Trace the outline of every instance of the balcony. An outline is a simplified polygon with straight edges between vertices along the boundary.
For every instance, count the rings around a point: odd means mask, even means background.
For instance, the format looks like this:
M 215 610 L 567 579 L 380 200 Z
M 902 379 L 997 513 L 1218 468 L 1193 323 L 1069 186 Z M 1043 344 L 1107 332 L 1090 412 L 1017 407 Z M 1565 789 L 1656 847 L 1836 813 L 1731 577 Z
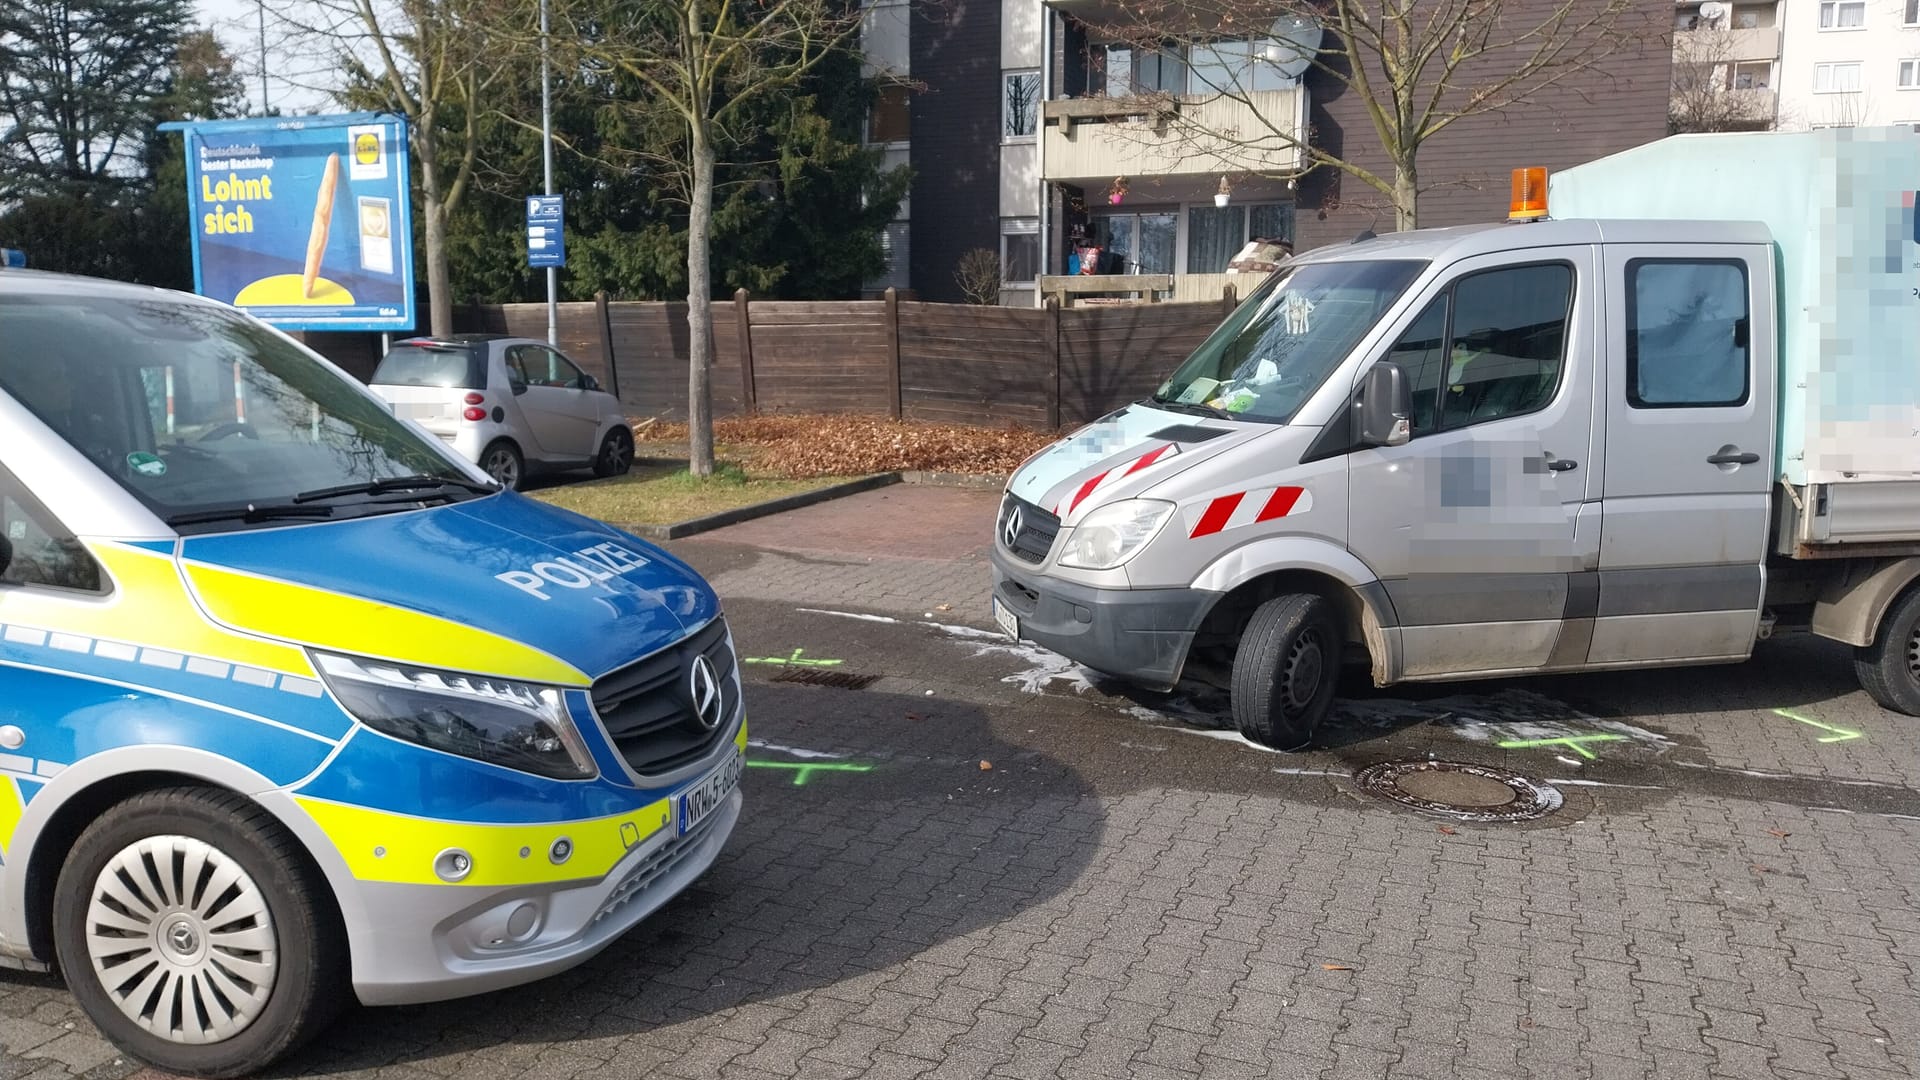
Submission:
M 1777 28 L 1755 29 L 1704 29 L 1675 31 L 1673 38 L 1673 55 L 1676 60 L 1685 61 L 1695 60 L 1714 63 L 1743 63 L 1772 61 L 1781 57 L 1781 31 Z
M 1300 169 L 1301 153 L 1288 139 L 1300 136 L 1305 126 L 1305 92 L 1298 88 L 1258 91 L 1235 97 L 1154 95 L 1122 98 L 1102 97 L 1048 101 L 1043 104 L 1044 171 L 1046 180 L 1077 184 L 1108 183 L 1116 177 L 1197 177 L 1227 173 L 1286 174 Z

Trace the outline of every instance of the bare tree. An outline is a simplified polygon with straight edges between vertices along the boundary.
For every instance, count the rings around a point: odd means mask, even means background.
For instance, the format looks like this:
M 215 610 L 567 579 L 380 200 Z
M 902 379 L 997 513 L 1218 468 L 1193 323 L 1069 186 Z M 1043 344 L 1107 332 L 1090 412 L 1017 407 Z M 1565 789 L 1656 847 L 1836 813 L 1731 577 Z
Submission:
M 721 157 L 750 134 L 739 130 L 750 105 L 791 89 L 857 33 L 861 24 L 859 5 L 838 0 L 568 0 L 556 6 L 556 39 L 569 38 L 581 64 L 612 79 L 633 81 L 649 92 L 644 96 L 615 96 L 607 106 L 624 121 L 656 126 L 662 109 L 671 117 L 679 137 L 662 140 L 647 156 L 681 174 L 690 208 L 687 257 L 689 288 L 689 396 L 690 472 L 706 477 L 714 471 L 711 380 L 712 333 L 710 248 L 716 167 Z
M 453 301 L 446 241 L 446 227 L 472 183 L 478 163 L 482 119 L 488 114 L 491 92 L 537 44 L 537 20 L 526 0 L 307 0 L 278 10 L 289 39 L 326 51 L 337 73 L 327 89 L 346 105 L 396 113 L 407 119 L 410 149 L 417 169 L 431 333 L 451 334 Z
M 1508 109 L 1604 67 L 1616 54 L 1665 41 L 1643 15 L 1649 6 L 1641 0 L 1120 0 L 1109 29 L 1145 47 L 1210 51 L 1210 63 L 1190 67 L 1193 93 L 1148 95 L 1150 122 L 1135 129 L 1160 142 L 1185 146 L 1227 171 L 1272 176 L 1274 161 L 1298 158 L 1300 173 L 1326 168 L 1353 178 L 1386 196 L 1401 230 L 1417 227 L 1421 182 L 1418 157 L 1425 144 L 1461 120 Z M 1256 87 L 1274 66 L 1291 63 L 1311 70 L 1362 104 L 1387 163 L 1383 170 L 1316 143 L 1292 107 L 1275 114 Z M 1224 112 L 1191 107 L 1209 101 L 1237 102 L 1250 127 L 1229 127 L 1213 119 Z M 1277 26 L 1319 26 L 1324 35 L 1280 33 Z M 1215 47 L 1226 41 L 1252 43 L 1238 51 Z
M 1669 106 L 1669 130 L 1673 133 L 1689 133 L 1767 130 L 1775 124 L 1770 87 L 1743 85 L 1739 73 L 1737 37 L 1733 31 L 1717 27 L 1678 32 L 1674 37 L 1672 82 Z
M 959 261 L 955 273 L 955 280 L 968 302 L 977 305 L 994 305 L 999 303 L 1002 284 L 1002 270 L 998 254 L 986 248 L 975 248 L 964 254 Z

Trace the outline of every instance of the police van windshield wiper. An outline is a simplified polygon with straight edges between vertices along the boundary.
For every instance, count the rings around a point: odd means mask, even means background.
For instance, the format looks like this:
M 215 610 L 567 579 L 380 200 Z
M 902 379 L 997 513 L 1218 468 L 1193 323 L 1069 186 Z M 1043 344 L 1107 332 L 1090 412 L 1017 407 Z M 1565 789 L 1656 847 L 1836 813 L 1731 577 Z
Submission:
M 1173 399 L 1163 398 L 1156 394 L 1146 401 L 1150 404 L 1175 411 L 1188 412 L 1193 414 L 1224 419 L 1240 419 L 1233 414 L 1218 407 L 1202 403 L 1183 402 Z
M 323 499 L 357 495 L 376 495 L 418 490 L 454 488 L 480 494 L 491 494 L 501 489 L 494 485 L 484 484 L 457 477 L 415 474 L 361 483 L 316 489 L 298 493 L 291 501 L 296 504 L 308 503 Z
M 181 513 L 167 517 L 165 521 L 170 527 L 233 520 L 239 520 L 251 523 L 287 518 L 321 518 L 333 516 L 334 510 L 328 506 L 299 505 L 294 503 L 269 503 Z

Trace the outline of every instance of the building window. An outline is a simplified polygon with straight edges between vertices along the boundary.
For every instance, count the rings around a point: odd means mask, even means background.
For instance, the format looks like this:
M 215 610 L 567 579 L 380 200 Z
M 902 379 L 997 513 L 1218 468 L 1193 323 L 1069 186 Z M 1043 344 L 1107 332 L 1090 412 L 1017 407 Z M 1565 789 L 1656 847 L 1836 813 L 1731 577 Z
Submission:
M 1275 60 L 1290 59 L 1287 46 L 1269 39 L 1223 41 L 1204 46 L 1195 46 L 1190 53 L 1188 92 L 1195 95 L 1235 94 L 1286 89 L 1295 84 L 1295 80 L 1285 79 L 1275 65 Z
M 1732 90 L 1765 90 L 1770 88 L 1772 69 L 1772 63 L 1767 61 L 1743 63 L 1736 65 L 1732 74 Z
M 1040 76 L 1037 71 L 1005 72 L 1003 79 L 1002 111 L 1003 115 L 1002 139 L 1012 140 L 1033 138 L 1036 134 L 1040 109 Z
M 1900 61 L 1898 80 L 1898 88 L 1904 90 L 1920 89 L 1920 59 L 1909 59 Z
M 1920 0 L 1904 0 L 1903 9 L 1903 25 L 1910 27 L 1920 26 Z
M 1246 242 L 1246 207 L 1230 205 L 1226 207 L 1196 206 L 1189 209 L 1187 272 L 1197 274 L 1224 273 L 1233 257 Z
M 1178 52 L 1164 49 L 1146 49 L 1129 45 L 1108 45 L 1105 50 L 1104 92 L 1110 97 L 1124 97 L 1147 93 L 1179 94 L 1185 91 L 1187 82 L 1187 65 Z
M 1003 219 L 1001 261 L 1003 284 L 1012 287 L 1030 287 L 1038 280 L 1040 257 L 1037 218 L 1010 218 Z
M 1855 93 L 1860 91 L 1862 65 L 1858 62 L 1816 64 L 1815 68 L 1814 93 Z
M 1865 0 L 1822 0 L 1819 10 L 1819 25 L 1822 30 L 1862 29 L 1865 24 L 1866 5 Z
M 878 144 L 908 142 L 910 137 L 910 113 L 907 89 L 903 86 L 889 85 L 880 88 L 876 99 L 870 109 L 868 124 L 868 142 Z

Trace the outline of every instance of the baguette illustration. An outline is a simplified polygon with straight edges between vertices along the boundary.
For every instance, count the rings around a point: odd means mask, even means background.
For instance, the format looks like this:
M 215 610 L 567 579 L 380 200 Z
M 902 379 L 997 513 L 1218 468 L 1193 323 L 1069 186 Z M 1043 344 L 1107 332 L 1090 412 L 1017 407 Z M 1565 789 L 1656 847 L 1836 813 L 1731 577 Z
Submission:
M 333 153 L 328 156 L 319 188 L 315 210 L 315 215 L 305 261 L 302 293 L 304 298 L 311 298 L 328 238 L 340 163 L 339 154 Z

